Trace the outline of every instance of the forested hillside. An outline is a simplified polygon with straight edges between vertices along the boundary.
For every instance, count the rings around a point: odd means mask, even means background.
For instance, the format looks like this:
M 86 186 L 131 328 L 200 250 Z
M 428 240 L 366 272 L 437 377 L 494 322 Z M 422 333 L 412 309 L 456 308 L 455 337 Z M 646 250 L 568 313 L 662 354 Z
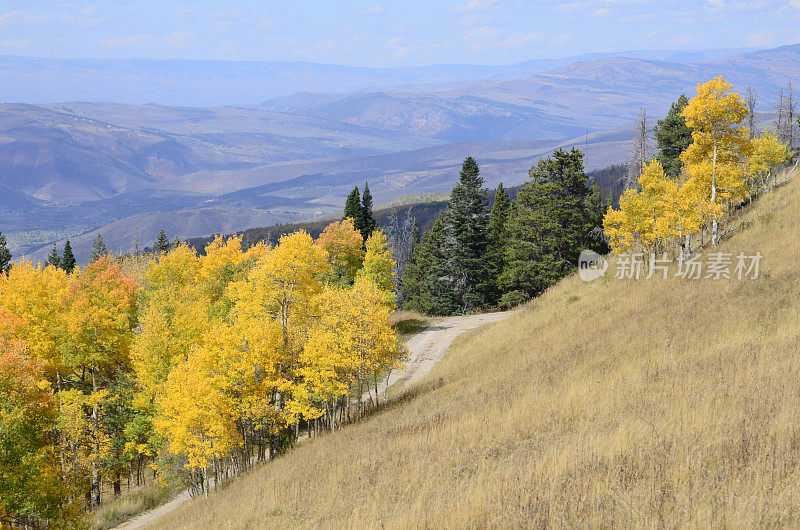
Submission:
M 622 257 L 610 260 L 607 275 L 588 284 L 573 274 L 521 308 L 512 318 L 458 342 L 446 359 L 419 385 L 394 399 L 394 405 L 361 424 L 315 440 L 240 479 L 208 499 L 197 499 L 159 522 L 159 528 L 288 526 L 335 527 L 445 527 L 650 526 L 731 527 L 792 526 L 800 516 L 795 486 L 800 480 L 800 428 L 795 420 L 800 401 L 795 382 L 800 378 L 798 313 L 800 309 L 799 239 L 800 179 L 794 178 L 719 219 L 732 230 L 714 246 L 695 251 L 699 260 L 706 261 L 714 254 L 762 256 L 760 274 L 700 277 L 681 275 L 676 260 L 664 275 L 616 278 L 617 270 L 628 270 Z M 784 170 L 758 182 L 758 189 L 770 189 L 790 175 Z M 687 155 L 687 162 L 698 161 L 697 152 Z
M 509 194 L 501 183 L 490 193 L 474 157 L 464 159 L 457 183 L 446 201 L 391 209 L 376 218 L 370 185 L 350 191 L 341 217 L 316 232 L 260 233 L 245 245 L 242 236 L 217 237 L 200 252 L 160 231 L 150 252 L 114 257 L 98 233 L 87 266 L 79 266 L 69 245 L 52 248 L 46 265 L 12 261 L 2 234 L 0 242 L 0 516 L 10 525 L 79 527 L 149 468 L 163 489 L 216 498 L 173 516 L 167 525 L 205 526 L 264 523 L 340 526 L 343 522 L 397 526 L 584 524 L 604 526 L 644 520 L 663 525 L 785 524 L 800 514 L 787 488 L 800 472 L 793 386 L 798 374 L 796 313 L 798 165 L 792 121 L 779 120 L 775 131 L 754 131 L 752 106 L 720 76 L 677 99 L 655 130 L 658 152 L 651 158 L 635 144 L 628 167 L 611 167 L 594 180 L 584 171 L 584 154 L 576 148 L 557 149 L 531 166 L 526 183 Z M 403 369 L 408 354 L 391 314 L 400 307 L 439 317 L 523 306 L 507 328 L 502 325 L 463 344 L 425 384 L 408 392 L 381 382 Z M 415 216 L 436 218 L 423 234 Z M 293 451 L 301 438 L 313 440 Z

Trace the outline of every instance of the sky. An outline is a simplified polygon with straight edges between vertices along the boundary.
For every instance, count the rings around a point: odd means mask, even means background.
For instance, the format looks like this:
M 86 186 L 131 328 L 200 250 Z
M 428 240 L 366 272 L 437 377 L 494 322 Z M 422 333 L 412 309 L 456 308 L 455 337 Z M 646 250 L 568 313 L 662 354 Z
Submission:
M 562 3 L 507 0 L 442 0 L 366 1 L 336 0 L 279 2 L 268 0 L 215 1 L 199 0 L 76 0 L 70 1 L 0 0 L 0 54 L 63 58 L 111 58 L 212 59 L 270 61 L 306 61 L 366 66 L 402 66 L 450 63 L 483 64 L 509 64 L 535 58 L 553 58 L 596 52 L 655 49 L 700 49 L 742 47 L 764 48 L 800 42 L 800 0 L 774 1 L 685 1 L 587 0 Z

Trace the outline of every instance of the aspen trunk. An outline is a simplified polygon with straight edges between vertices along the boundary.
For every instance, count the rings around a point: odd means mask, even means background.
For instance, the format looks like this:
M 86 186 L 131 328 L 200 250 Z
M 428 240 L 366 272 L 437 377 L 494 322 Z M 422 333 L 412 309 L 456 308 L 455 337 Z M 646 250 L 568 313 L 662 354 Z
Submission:
M 716 204 L 717 188 L 716 183 L 717 151 L 716 138 L 714 141 L 713 154 L 712 179 L 711 186 L 711 199 L 710 201 L 712 205 Z M 718 241 L 718 221 L 715 213 L 712 219 L 712 226 L 711 243 L 712 247 L 717 245 Z
M 98 404 L 95 402 L 92 409 L 92 419 L 95 455 L 92 461 L 91 486 L 91 506 L 95 508 L 99 507 L 101 499 L 101 480 L 99 464 L 100 447 L 99 438 L 99 415 Z M 97 393 L 98 389 L 97 377 L 96 376 L 97 369 L 96 366 L 92 368 L 92 381 L 93 393 Z

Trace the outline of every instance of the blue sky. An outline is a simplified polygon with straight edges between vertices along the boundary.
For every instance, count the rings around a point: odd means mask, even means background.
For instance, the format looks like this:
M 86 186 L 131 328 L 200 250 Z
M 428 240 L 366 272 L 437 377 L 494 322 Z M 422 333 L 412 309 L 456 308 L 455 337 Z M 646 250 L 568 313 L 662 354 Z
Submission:
M 370 66 L 393 66 L 441 63 L 506 64 L 533 58 L 558 57 L 594 52 L 640 49 L 696 49 L 746 46 L 769 47 L 800 42 L 800 0 L 772 1 L 711 1 L 649 2 L 630 0 L 590 0 L 558 3 L 505 0 L 305 1 L 281 2 L 267 1 L 145 0 L 70 1 L 0 0 L 0 54 L 52 57 L 109 58 L 185 58 L 308 61 Z

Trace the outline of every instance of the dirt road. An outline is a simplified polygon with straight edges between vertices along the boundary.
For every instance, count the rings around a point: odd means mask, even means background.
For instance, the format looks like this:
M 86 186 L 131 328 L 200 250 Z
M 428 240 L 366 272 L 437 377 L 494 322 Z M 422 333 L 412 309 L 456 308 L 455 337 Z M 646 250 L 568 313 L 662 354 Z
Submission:
M 512 311 L 445 318 L 412 337 L 406 344 L 409 350 L 409 359 L 403 372 L 392 373 L 389 378 L 378 387 L 382 398 L 387 386 L 391 386 L 399 383 L 406 387 L 424 376 L 444 357 L 454 340 L 463 333 L 500 320 L 508 317 Z
M 509 316 L 512 312 L 505 312 L 445 318 L 428 328 L 412 337 L 407 343 L 409 350 L 409 357 L 405 371 L 393 374 L 378 387 L 381 397 L 388 386 L 399 384 L 407 386 L 423 377 L 442 359 L 455 339 L 463 333 L 491 323 L 499 321 Z M 137 530 L 145 528 L 163 516 L 173 511 L 190 499 L 188 492 L 182 492 L 169 502 L 159 507 L 138 516 L 125 523 L 116 527 L 117 530 Z

